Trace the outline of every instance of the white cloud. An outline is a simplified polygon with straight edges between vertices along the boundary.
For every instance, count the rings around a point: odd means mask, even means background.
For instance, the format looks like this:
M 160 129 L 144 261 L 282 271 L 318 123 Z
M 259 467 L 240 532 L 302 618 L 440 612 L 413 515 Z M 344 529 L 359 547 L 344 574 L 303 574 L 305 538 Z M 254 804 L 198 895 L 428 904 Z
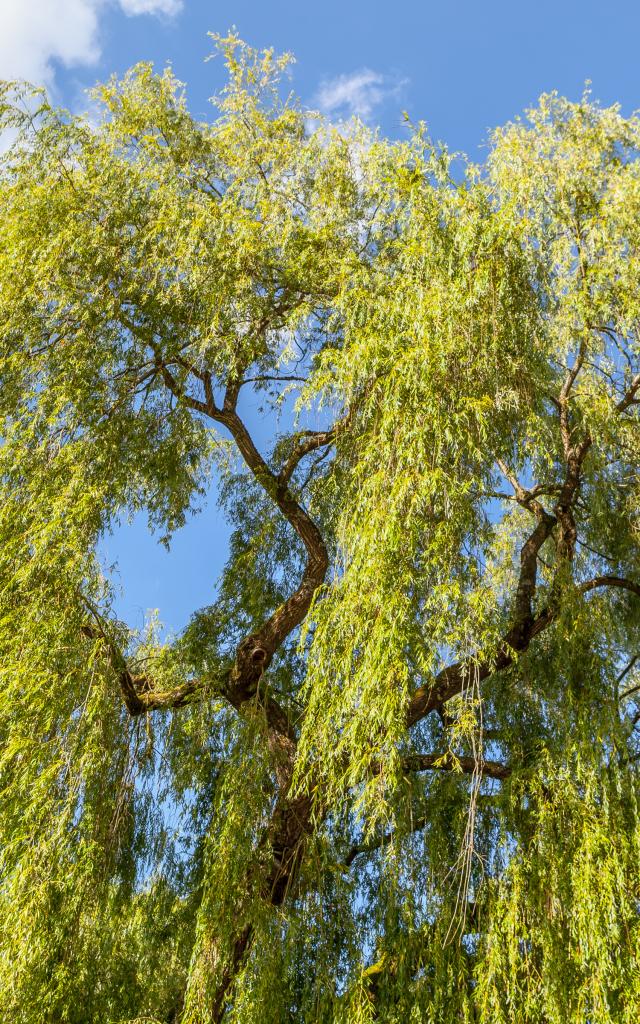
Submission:
M 120 5 L 125 14 L 130 16 L 146 14 L 173 16 L 179 13 L 183 6 L 183 0 L 119 0 Z
M 57 60 L 68 66 L 93 63 L 99 58 L 98 33 L 98 4 L 88 0 L 59 0 L 53 4 L 50 0 L 0 0 L 0 78 L 22 78 L 41 84 L 50 84 L 53 78 L 52 60 Z
M 343 74 L 331 79 L 323 80 L 315 96 L 315 103 L 321 111 L 331 117 L 347 118 L 354 115 L 365 121 L 369 120 L 376 109 L 390 98 L 397 97 L 407 83 L 407 79 L 400 79 L 385 75 L 366 68 L 348 74 Z
M 54 79 L 56 61 L 68 67 L 94 64 L 100 57 L 100 17 L 107 7 L 115 4 L 127 15 L 152 14 L 169 16 L 177 14 L 182 7 L 183 0 L 0 0 L 0 78 L 19 78 L 52 87 Z

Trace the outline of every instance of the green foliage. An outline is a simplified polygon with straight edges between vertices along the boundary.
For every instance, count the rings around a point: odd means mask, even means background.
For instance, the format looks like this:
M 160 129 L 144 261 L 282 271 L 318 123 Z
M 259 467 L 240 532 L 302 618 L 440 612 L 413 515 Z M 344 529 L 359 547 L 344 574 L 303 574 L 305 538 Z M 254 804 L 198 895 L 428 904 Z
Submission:
M 576 104 L 549 94 L 522 119 L 495 132 L 483 167 L 460 161 L 430 142 L 422 125 L 404 142 L 386 141 L 357 123 L 338 130 L 281 93 L 289 59 L 217 38 L 229 75 L 212 121 L 197 122 L 173 73 L 142 64 L 96 90 L 99 124 L 54 109 L 43 94 L 9 83 L 0 91 L 0 129 L 15 133 L 0 170 L 0 1024 L 335 1022 L 342 1024 L 632 1024 L 640 1013 L 640 816 L 638 807 L 640 602 L 640 122 L 584 98 Z M 164 543 L 204 504 L 215 482 L 233 529 L 227 566 L 210 601 L 178 637 L 163 639 L 154 622 L 137 634 L 115 615 L 113 582 L 98 558 L 100 541 L 118 520 L 143 510 Z M 258 444 L 239 417 L 250 388 L 271 423 Z

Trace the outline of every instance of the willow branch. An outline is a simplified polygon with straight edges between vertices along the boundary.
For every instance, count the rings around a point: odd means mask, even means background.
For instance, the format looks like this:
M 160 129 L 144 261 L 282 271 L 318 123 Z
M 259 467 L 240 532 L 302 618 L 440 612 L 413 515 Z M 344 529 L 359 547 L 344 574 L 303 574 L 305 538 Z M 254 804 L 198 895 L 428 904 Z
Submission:
M 155 691 L 146 676 L 134 681 L 123 656 L 112 644 L 109 648 L 112 663 L 118 674 L 125 705 L 131 714 L 138 715 L 150 710 L 182 706 L 196 694 L 216 693 L 225 698 L 237 709 L 256 694 L 262 676 L 280 645 L 305 618 L 317 589 L 323 583 L 328 567 L 328 554 L 320 531 L 306 511 L 293 497 L 286 485 L 270 469 L 258 451 L 245 425 L 236 411 L 238 396 L 243 382 L 241 373 L 234 376 L 228 384 L 221 409 L 214 404 L 211 377 L 206 373 L 199 375 L 204 385 L 206 401 L 202 401 L 187 393 L 170 368 L 170 363 L 162 359 L 159 347 L 152 339 L 147 339 L 155 355 L 155 365 L 169 391 L 189 408 L 225 426 L 231 434 L 245 462 L 256 480 L 270 496 L 305 545 L 307 561 L 300 585 L 255 632 L 245 638 L 238 646 L 233 664 L 227 676 L 213 684 L 189 681 L 174 690 L 163 692 Z M 263 702 L 267 719 L 291 754 L 294 743 L 294 735 L 285 713 L 273 698 L 269 697 Z
M 537 500 L 537 494 L 548 493 L 553 489 L 539 484 L 529 489 L 523 487 L 515 475 L 509 469 L 502 459 L 497 459 L 496 463 L 503 475 L 511 485 L 514 491 L 514 495 L 515 499 L 521 506 L 534 513 L 537 517 L 541 518 L 546 513 L 543 507 Z
M 258 451 L 245 425 L 235 410 L 233 395 L 228 392 L 223 409 L 215 418 L 229 430 L 245 462 L 256 480 L 269 495 L 304 544 L 307 554 L 307 564 L 299 587 L 247 641 L 264 650 L 263 669 L 268 664 L 276 649 L 292 631 L 302 622 L 308 611 L 315 592 L 323 582 L 328 568 L 328 554 L 320 531 L 305 509 L 296 501 L 287 487 L 270 469 Z
M 623 413 L 628 407 L 634 404 L 638 404 L 640 401 L 637 396 L 637 394 L 640 389 L 640 372 L 633 377 L 633 378 L 629 389 L 621 401 L 616 406 L 616 410 Z
M 117 677 L 123 700 L 129 714 L 133 717 L 155 710 L 165 710 L 183 707 L 196 697 L 204 698 L 216 690 L 214 681 L 189 680 L 179 686 L 164 690 L 155 690 L 149 677 L 145 675 L 134 676 L 130 670 L 125 656 L 106 631 L 102 622 L 94 608 L 90 607 L 96 626 L 86 624 L 81 627 L 82 634 L 89 639 L 102 639 L 105 645 L 110 666 Z
M 582 593 L 586 593 L 595 589 L 606 587 L 612 587 L 626 590 L 640 597 L 640 584 L 622 577 L 611 575 L 601 575 L 581 584 L 578 588 Z
M 346 418 L 334 424 L 330 429 L 323 431 L 305 431 L 297 437 L 297 442 L 294 448 L 277 477 L 278 482 L 281 487 L 286 487 L 301 460 L 307 455 L 321 448 L 332 444 L 341 428 L 345 426 L 347 422 Z
M 616 686 L 619 686 L 620 684 L 634 667 L 640 657 L 640 654 L 634 654 L 628 663 L 620 672 L 616 678 Z M 631 693 L 638 689 L 640 687 L 634 687 L 620 695 L 620 701 L 626 697 Z
M 403 762 L 405 770 L 412 771 L 438 770 L 471 774 L 479 770 L 483 775 L 503 781 L 509 778 L 512 773 L 511 767 L 495 761 L 477 761 L 473 758 L 464 756 L 460 758 L 447 752 L 445 755 L 431 754 L 417 754 L 407 755 Z M 390 844 L 399 834 L 397 829 L 389 831 L 367 843 L 353 846 L 343 861 L 345 867 L 350 867 L 358 856 L 375 853 L 384 846 Z M 413 817 L 407 828 L 403 828 L 401 838 L 411 835 L 425 828 L 430 821 L 427 815 Z M 479 801 L 484 798 L 479 796 Z
M 511 776 L 513 770 L 510 766 L 497 761 L 487 760 L 466 755 L 457 755 L 449 751 L 442 754 L 434 753 L 424 754 L 419 753 L 407 755 L 403 758 L 403 767 L 407 772 L 416 773 L 432 770 L 466 774 L 472 774 L 476 773 L 498 780 L 505 780 Z
M 548 513 L 536 499 L 533 491 L 527 491 L 501 461 L 497 463 L 513 487 L 518 501 L 534 513 L 538 521 L 535 528 L 525 541 L 520 552 L 520 568 L 514 601 L 513 622 L 492 659 L 474 656 L 442 669 L 429 686 L 418 687 L 410 699 L 406 720 L 408 728 L 461 692 L 471 678 L 479 683 L 512 665 L 517 655 L 525 652 L 534 638 L 549 626 L 555 617 L 559 600 L 557 592 L 557 576 L 552 589 L 552 599 L 548 607 L 534 617 L 533 606 L 537 584 L 537 569 L 540 550 L 555 528 L 559 526 L 558 557 L 560 564 L 572 563 L 577 537 L 573 508 L 579 491 L 583 464 L 592 444 L 592 438 L 587 431 L 579 443 L 573 444 L 568 407 L 570 393 L 584 361 L 586 345 L 583 341 L 578 355 L 564 382 L 556 402 L 560 416 L 560 429 L 566 462 L 565 479 L 560 487 L 554 516 Z M 585 591 L 604 584 L 605 579 L 612 580 L 618 577 L 598 577 L 599 582 L 583 585 Z M 620 581 L 609 585 L 624 586 Z
M 177 380 L 171 372 L 166 363 L 159 359 L 156 364 L 166 386 L 171 393 L 182 403 L 193 410 L 205 415 L 211 415 L 211 411 L 208 403 L 205 403 L 190 395 L 186 394 L 183 388 L 181 388 Z
M 397 835 L 397 829 L 386 832 L 381 836 L 364 844 L 358 845 L 354 845 L 347 854 L 343 862 L 344 866 L 350 868 L 357 857 L 363 855 L 370 855 L 393 842 Z M 425 828 L 429 821 L 428 817 L 423 815 L 413 818 L 408 829 L 403 834 L 409 835 L 419 831 Z
M 328 567 L 328 554 L 320 531 L 309 515 L 288 490 L 287 482 L 273 473 L 259 452 L 237 410 L 238 396 L 243 383 L 242 372 L 236 373 L 227 386 L 221 410 L 213 403 L 210 379 L 204 378 L 206 402 L 202 402 L 186 394 L 167 366 L 158 359 L 159 368 L 168 389 L 189 407 L 221 424 L 227 428 L 252 475 L 272 499 L 304 544 L 307 554 L 307 564 L 298 589 L 253 633 L 244 639 L 237 648 L 235 660 L 224 695 L 237 707 L 255 695 L 261 677 L 279 646 L 305 618 L 316 590 L 323 583 Z M 277 716 L 279 728 L 283 726 L 282 716 Z
M 542 510 L 541 518 L 521 548 L 520 559 L 520 570 L 514 603 L 514 621 L 493 658 L 468 658 L 446 667 L 435 678 L 430 685 L 417 688 L 410 699 L 406 720 L 408 728 L 412 726 L 453 697 L 460 693 L 471 679 L 479 683 L 496 673 L 510 666 L 518 654 L 526 651 L 533 638 L 545 629 L 552 621 L 553 611 L 547 608 L 536 617 L 533 613 L 533 601 L 536 589 L 538 553 L 556 525 L 556 519 Z

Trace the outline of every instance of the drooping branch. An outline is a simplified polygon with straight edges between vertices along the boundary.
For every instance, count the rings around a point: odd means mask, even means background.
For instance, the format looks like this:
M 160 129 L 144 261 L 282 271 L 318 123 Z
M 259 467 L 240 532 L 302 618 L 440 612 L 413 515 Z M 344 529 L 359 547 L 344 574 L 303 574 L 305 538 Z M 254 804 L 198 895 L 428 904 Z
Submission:
M 346 868 L 350 868 L 357 857 L 364 855 L 370 855 L 374 853 L 393 842 L 396 837 L 396 830 L 391 830 L 386 832 L 382 835 L 363 844 L 352 846 L 344 859 L 343 863 Z M 412 834 L 422 830 L 427 826 L 429 819 L 426 815 L 420 815 L 413 818 L 408 829 L 406 830 L 406 834 Z
M 478 682 L 482 682 L 494 674 L 512 665 L 517 654 L 524 653 L 533 639 L 547 628 L 556 618 L 558 609 L 552 605 L 542 610 L 535 618 L 530 618 L 523 629 L 513 628 L 493 661 L 469 660 L 457 663 L 444 669 L 437 675 L 431 688 L 422 687 L 415 691 L 411 701 L 407 718 L 409 727 L 441 706 L 449 699 L 461 692 L 474 671 Z M 585 594 L 596 589 L 607 587 L 622 589 L 640 597 L 640 584 L 621 577 L 603 575 L 578 585 L 577 590 Z
M 470 775 L 478 774 L 501 781 L 508 779 L 513 772 L 510 766 L 497 761 L 478 759 L 466 755 L 458 756 L 449 751 L 442 754 L 433 753 L 427 754 L 418 753 L 407 755 L 403 758 L 403 766 L 406 772 L 440 771 Z M 352 846 L 344 861 L 345 866 L 350 867 L 355 859 L 360 855 L 373 853 L 393 841 L 397 834 L 394 830 L 361 845 Z M 429 822 L 428 816 L 416 816 L 410 822 L 406 834 L 412 834 L 424 828 Z
M 579 492 L 583 463 L 592 444 L 592 437 L 587 429 L 579 443 L 573 440 L 577 428 L 572 425 L 569 406 L 572 389 L 585 361 L 587 350 L 586 340 L 583 338 L 572 368 L 568 372 L 555 404 L 558 410 L 560 432 L 566 467 L 565 478 L 554 510 L 559 524 L 557 548 L 558 559 L 566 564 L 573 560 L 577 538 L 577 530 L 573 510 L 573 506 Z
M 549 626 L 556 616 L 559 602 L 557 572 L 552 587 L 552 595 L 548 606 L 534 617 L 533 606 L 537 584 L 537 567 L 540 550 L 557 525 L 559 534 L 557 541 L 558 567 L 572 563 L 577 541 L 577 532 L 573 508 L 579 492 L 583 465 L 592 444 L 591 434 L 587 430 L 579 442 L 574 441 L 574 429 L 571 424 L 569 409 L 570 393 L 585 361 L 587 343 L 583 340 L 573 365 L 566 376 L 555 404 L 558 409 L 560 432 L 566 467 L 564 480 L 560 486 L 524 488 L 502 461 L 498 460 L 499 467 L 514 489 L 516 501 L 536 516 L 537 525 L 525 541 L 520 552 L 520 569 L 514 599 L 512 624 L 492 658 L 472 657 L 446 667 L 435 677 L 430 686 L 420 686 L 412 695 L 407 713 L 407 726 L 411 726 L 461 692 L 472 677 L 479 683 L 512 665 L 516 656 L 526 651 L 534 638 Z M 558 492 L 558 498 L 552 514 L 545 509 L 537 498 L 543 492 Z M 605 585 L 605 580 L 618 580 L 610 586 L 625 586 L 617 577 L 599 577 L 598 581 L 583 586 L 584 591 Z

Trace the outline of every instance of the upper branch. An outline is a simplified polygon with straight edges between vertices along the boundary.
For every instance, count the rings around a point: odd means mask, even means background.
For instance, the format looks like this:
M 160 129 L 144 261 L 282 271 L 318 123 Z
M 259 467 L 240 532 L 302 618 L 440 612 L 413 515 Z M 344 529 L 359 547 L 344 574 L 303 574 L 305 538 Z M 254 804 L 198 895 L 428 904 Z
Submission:
M 245 462 L 255 478 L 269 495 L 303 542 L 307 553 L 307 563 L 300 586 L 244 644 L 254 646 L 254 654 L 259 649 L 263 651 L 262 668 L 266 667 L 278 646 L 303 620 L 310 606 L 316 590 L 323 583 L 328 567 L 328 555 L 322 535 L 315 523 L 306 511 L 294 498 L 288 489 L 270 469 L 258 451 L 245 425 L 235 410 L 232 393 L 228 391 L 222 411 L 214 417 L 229 430 Z
M 617 411 L 622 412 L 626 410 L 630 406 L 634 404 L 639 404 L 640 400 L 637 396 L 637 394 L 640 389 L 640 372 L 633 377 L 633 378 L 629 389 L 621 401 L 616 406 Z
M 570 393 L 584 363 L 587 349 L 586 340 L 582 338 L 578 353 L 571 368 L 568 372 L 557 399 L 560 420 L 561 434 L 565 453 L 568 457 L 571 446 L 571 440 L 572 434 L 569 417 L 569 403 Z
M 205 402 L 189 394 L 173 373 L 170 367 L 161 357 L 157 346 L 153 345 L 157 369 L 169 391 L 188 407 L 226 427 L 253 476 L 271 498 L 302 541 L 308 555 L 302 579 L 297 589 L 250 635 L 239 644 L 233 664 L 225 679 L 218 682 L 215 686 L 189 682 L 175 692 L 159 694 L 148 687 L 144 693 L 133 682 L 125 663 L 119 667 L 123 695 L 128 709 L 134 714 L 160 707 L 179 707 L 194 693 L 218 692 L 238 709 L 257 692 L 261 677 L 279 647 L 290 633 L 304 620 L 317 589 L 324 581 L 329 562 L 324 540 L 316 524 L 287 488 L 288 477 L 274 474 L 260 453 L 237 411 L 237 401 L 243 381 L 241 372 L 233 376 L 227 387 L 221 408 L 215 404 L 211 376 L 205 372 L 196 374 L 204 385 Z M 292 734 L 285 715 L 272 697 L 265 700 L 267 718 L 276 731 L 291 740 Z M 308 451 L 331 442 L 338 425 L 331 431 L 323 432 L 320 440 L 305 438 L 296 450 L 300 459 Z
M 603 575 L 594 578 L 580 585 L 578 589 L 582 592 L 586 593 L 592 590 L 603 587 L 611 587 L 624 589 L 640 597 L 640 584 L 622 577 L 618 577 L 614 575 Z
M 515 499 L 521 506 L 534 513 L 538 518 L 542 518 L 545 514 L 545 510 L 536 497 L 540 494 L 547 494 L 553 492 L 556 488 L 551 485 L 546 485 L 538 484 L 531 488 L 524 488 L 516 476 L 512 473 L 501 459 L 496 459 L 497 464 L 504 477 L 509 481 L 514 491 Z
M 299 435 L 295 446 L 277 477 L 278 482 L 281 487 L 286 487 L 301 460 L 308 454 L 333 443 L 340 429 L 346 425 L 347 417 L 335 424 L 329 429 L 325 431 L 305 431 Z
M 574 557 L 577 533 L 573 509 L 580 487 L 583 465 L 592 443 L 592 437 L 587 430 L 580 441 L 574 441 L 575 428 L 571 426 L 569 410 L 570 394 L 585 361 L 586 343 L 583 339 L 573 365 L 567 374 L 555 403 L 559 411 L 560 431 L 566 466 L 564 481 L 553 489 L 558 495 L 553 515 L 546 511 L 536 497 L 543 489 L 537 486 L 531 489 L 524 488 L 503 462 L 498 461 L 499 467 L 514 489 L 516 500 L 535 515 L 537 524 L 522 546 L 520 553 L 520 568 L 514 600 L 512 624 L 492 657 L 475 656 L 446 667 L 435 678 L 430 686 L 419 687 L 412 695 L 407 713 L 407 725 L 411 726 L 461 692 L 472 677 L 479 682 L 510 666 L 517 655 L 527 650 L 533 638 L 549 626 L 558 612 L 557 575 L 552 588 L 552 601 L 535 617 L 533 607 L 537 584 L 537 564 L 540 550 L 556 526 L 560 529 L 557 543 L 558 565 L 571 563 Z M 604 584 L 605 576 L 582 587 L 585 591 Z M 623 586 L 621 581 L 608 585 Z M 619 578 L 608 577 L 609 582 Z

